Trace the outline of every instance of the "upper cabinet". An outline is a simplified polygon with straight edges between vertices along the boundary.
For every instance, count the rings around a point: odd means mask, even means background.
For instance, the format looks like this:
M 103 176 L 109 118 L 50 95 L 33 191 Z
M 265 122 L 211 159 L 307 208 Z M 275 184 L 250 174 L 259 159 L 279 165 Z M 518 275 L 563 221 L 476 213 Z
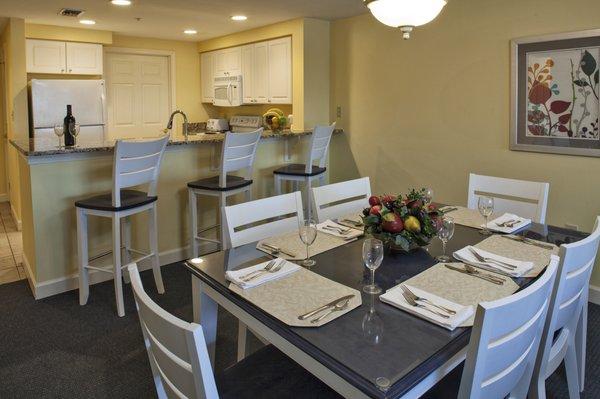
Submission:
M 243 93 L 243 104 L 292 104 L 292 60 L 291 37 L 282 38 L 226 49 L 209 52 L 201 54 L 201 70 L 202 102 L 212 102 L 214 97 L 214 77 L 242 75 Z
M 71 74 L 98 75 L 102 75 L 103 71 L 103 60 L 102 45 L 98 44 L 65 42 L 59 41 L 39 40 L 27 39 L 26 44 L 26 61 L 28 73 Z

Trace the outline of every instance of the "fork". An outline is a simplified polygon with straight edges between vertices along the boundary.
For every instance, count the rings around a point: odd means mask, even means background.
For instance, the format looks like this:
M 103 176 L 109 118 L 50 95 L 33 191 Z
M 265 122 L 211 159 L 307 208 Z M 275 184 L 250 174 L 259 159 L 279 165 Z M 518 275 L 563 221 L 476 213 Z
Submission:
M 516 221 L 514 219 L 510 219 L 500 223 L 496 223 L 497 226 L 502 227 L 510 227 L 508 225 Z
M 488 263 L 492 262 L 503 268 L 511 270 L 511 271 L 517 269 L 517 266 L 504 262 L 497 260 L 493 258 L 485 257 L 480 254 L 473 249 L 474 248 L 469 248 L 469 251 L 475 256 L 477 260 L 483 263 Z
M 439 312 L 428 307 L 415 301 L 412 297 L 408 295 L 403 291 L 402 294 L 404 298 L 408 303 L 411 306 L 421 308 L 426 310 L 439 316 L 448 319 L 451 317 L 448 314 Z
M 346 234 L 350 233 L 351 228 L 345 228 L 334 226 L 329 225 L 325 225 L 324 227 L 323 225 L 323 229 L 333 231 L 337 231 L 338 233 L 343 235 Z
M 483 273 L 478 270 L 473 266 L 468 264 L 465 264 L 465 270 L 469 273 L 474 275 L 478 275 L 486 279 L 493 280 L 501 284 L 503 284 L 506 280 L 500 277 L 492 275 L 493 274 Z
M 270 261 L 269 262 L 263 269 L 257 270 L 254 271 L 246 274 L 240 277 L 240 280 L 244 280 L 255 274 L 259 273 L 263 271 L 268 271 L 274 267 L 276 262 L 276 259 Z
M 252 280 L 265 273 L 275 273 L 279 271 L 284 267 L 285 261 L 281 261 L 280 263 L 268 270 L 263 270 L 249 278 L 247 278 L 242 281 L 247 282 L 248 282 Z
M 407 287 L 403 285 L 400 286 L 404 293 L 405 293 L 413 298 L 416 302 L 420 301 L 421 302 L 428 303 L 428 304 L 437 308 L 445 312 L 453 315 L 457 312 L 453 310 L 443 306 L 437 304 L 431 301 L 426 298 L 420 297 L 415 294 Z

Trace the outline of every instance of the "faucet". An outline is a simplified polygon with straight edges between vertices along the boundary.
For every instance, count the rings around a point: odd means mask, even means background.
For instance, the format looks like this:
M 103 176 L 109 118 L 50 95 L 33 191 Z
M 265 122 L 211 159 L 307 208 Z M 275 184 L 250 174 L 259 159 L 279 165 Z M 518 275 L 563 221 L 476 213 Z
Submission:
M 170 115 L 168 123 L 166 129 L 164 129 L 165 133 L 169 130 L 171 130 L 173 126 L 173 121 L 174 117 L 177 113 L 182 115 L 184 119 L 183 128 L 183 134 L 185 138 L 186 142 L 188 139 L 188 120 L 186 114 L 182 111 L 178 109 L 177 109 Z

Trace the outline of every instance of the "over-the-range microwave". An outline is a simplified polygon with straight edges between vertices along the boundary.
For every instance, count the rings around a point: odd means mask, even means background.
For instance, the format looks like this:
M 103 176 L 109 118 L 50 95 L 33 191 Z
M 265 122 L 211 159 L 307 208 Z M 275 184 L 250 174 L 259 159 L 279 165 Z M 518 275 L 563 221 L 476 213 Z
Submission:
M 215 77 L 214 82 L 214 94 L 213 105 L 218 106 L 233 107 L 242 105 L 243 97 L 242 75 L 237 75 L 235 76 L 231 76 Z

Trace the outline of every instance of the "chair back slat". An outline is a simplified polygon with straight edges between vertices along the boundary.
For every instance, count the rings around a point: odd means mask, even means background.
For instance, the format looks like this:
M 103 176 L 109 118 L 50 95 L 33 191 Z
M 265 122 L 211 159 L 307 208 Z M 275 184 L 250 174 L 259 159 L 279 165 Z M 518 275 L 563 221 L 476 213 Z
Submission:
M 132 141 L 117 140 L 114 151 L 113 168 L 113 178 L 112 205 L 116 207 L 121 206 L 120 190 L 122 189 L 145 184 L 148 184 L 148 195 L 152 196 L 156 196 L 156 189 L 160 166 L 169 137 L 169 135 L 156 140 Z
M 300 192 L 292 193 L 243 203 L 236 205 L 224 207 L 225 219 L 229 237 L 228 242 L 233 248 L 279 234 L 285 233 L 299 228 L 299 223 L 303 220 L 302 209 L 302 201 Z
M 368 177 L 312 188 L 313 193 L 312 197 L 313 203 L 313 207 L 316 213 L 318 222 L 322 222 L 328 219 L 334 219 L 349 215 L 353 213 L 359 213 L 365 208 L 369 206 L 368 200 L 371 195 L 370 181 Z
M 193 323 L 188 323 L 177 318 L 159 307 L 144 291 L 136 264 L 131 264 L 128 268 L 142 330 L 152 370 L 154 375 L 157 392 L 159 397 L 188 398 L 219 398 L 201 326 Z
M 544 224 L 545 220 L 549 187 L 548 183 L 533 182 L 472 174 L 471 173 L 469 178 L 468 201 L 468 208 L 473 209 L 477 209 L 479 196 L 489 196 L 494 198 L 494 211 L 500 213 L 507 212 L 516 214 L 523 217 L 529 218 L 536 222 Z
M 318 161 L 320 167 L 325 167 L 326 163 L 329 144 L 336 124 L 335 122 L 329 126 L 315 126 L 311 139 L 309 152 L 305 172 L 310 174 L 314 162 Z
M 555 280 L 558 261 L 558 257 L 552 255 L 550 263 L 543 274 L 533 284 L 521 291 L 508 297 L 491 302 L 480 303 L 477 310 L 459 392 L 459 398 L 502 398 L 514 391 L 528 388 L 539 344 L 539 339 L 547 314 L 551 291 Z
M 228 172 L 246 169 L 247 177 L 251 177 L 257 147 L 263 132 L 263 127 L 255 131 L 247 133 L 235 133 L 227 132 L 223 144 L 221 158 L 221 168 L 219 182 L 221 187 L 226 187 L 226 176 Z

